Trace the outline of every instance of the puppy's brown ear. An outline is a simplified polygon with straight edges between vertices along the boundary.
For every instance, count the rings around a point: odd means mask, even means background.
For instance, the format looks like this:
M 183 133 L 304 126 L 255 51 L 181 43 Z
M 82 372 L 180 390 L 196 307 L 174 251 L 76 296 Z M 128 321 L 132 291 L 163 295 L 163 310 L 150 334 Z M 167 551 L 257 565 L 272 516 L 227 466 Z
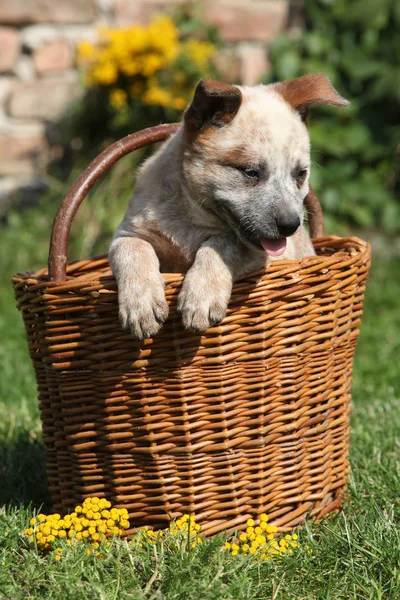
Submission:
M 277 83 L 272 86 L 283 98 L 287 102 L 296 110 L 298 111 L 303 121 L 305 121 L 311 104 L 323 104 L 341 107 L 345 107 L 349 105 L 349 101 L 344 98 L 335 90 L 327 76 L 321 73 L 315 73 L 298 78 L 294 80 Z
M 240 89 L 235 86 L 229 85 L 210 79 L 203 79 L 198 84 L 195 90 L 193 99 L 184 116 L 184 121 L 187 128 L 192 131 L 199 131 L 206 125 L 221 127 L 229 123 L 234 117 L 238 111 L 242 101 L 242 95 Z

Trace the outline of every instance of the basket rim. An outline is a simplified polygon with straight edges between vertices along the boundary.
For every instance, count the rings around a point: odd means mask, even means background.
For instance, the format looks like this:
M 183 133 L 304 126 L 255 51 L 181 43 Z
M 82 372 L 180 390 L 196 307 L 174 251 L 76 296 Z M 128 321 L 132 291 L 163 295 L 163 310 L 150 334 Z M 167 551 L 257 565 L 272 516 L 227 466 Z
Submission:
M 296 270 L 313 267 L 318 272 L 318 267 L 325 268 L 329 265 L 346 260 L 344 254 L 353 260 L 355 256 L 365 255 L 365 261 L 369 259 L 371 252 L 371 244 L 355 236 L 349 237 L 343 237 L 331 235 L 311 239 L 315 249 L 325 253 L 319 255 L 307 256 L 300 260 L 292 259 L 281 259 L 272 261 L 265 269 L 254 271 L 236 281 L 234 285 L 240 283 L 244 283 L 248 280 L 252 280 L 256 277 L 263 280 L 276 277 L 278 273 L 282 276 L 296 266 Z M 16 273 L 12 278 L 13 284 L 24 283 L 48 287 L 57 288 L 75 281 L 81 285 L 86 282 L 90 285 L 105 278 L 114 280 L 112 273 L 108 274 L 98 271 L 98 277 L 92 276 L 85 278 L 88 272 L 96 273 L 96 263 L 101 264 L 103 271 L 108 263 L 108 256 L 104 254 L 85 259 L 70 261 L 67 266 L 67 280 L 60 282 L 48 281 L 48 267 L 43 267 L 34 272 L 32 270 Z M 181 283 L 186 273 L 181 272 L 161 272 L 167 284 Z

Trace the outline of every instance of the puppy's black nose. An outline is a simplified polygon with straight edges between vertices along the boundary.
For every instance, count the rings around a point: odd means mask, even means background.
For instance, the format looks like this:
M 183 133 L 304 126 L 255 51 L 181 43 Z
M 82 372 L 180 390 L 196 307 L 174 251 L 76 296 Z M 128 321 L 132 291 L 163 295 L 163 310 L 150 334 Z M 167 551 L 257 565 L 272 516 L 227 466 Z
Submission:
M 277 218 L 276 221 L 277 228 L 279 233 L 282 237 L 286 237 L 294 234 L 300 225 L 300 219 L 298 215 L 295 215 L 283 218 Z

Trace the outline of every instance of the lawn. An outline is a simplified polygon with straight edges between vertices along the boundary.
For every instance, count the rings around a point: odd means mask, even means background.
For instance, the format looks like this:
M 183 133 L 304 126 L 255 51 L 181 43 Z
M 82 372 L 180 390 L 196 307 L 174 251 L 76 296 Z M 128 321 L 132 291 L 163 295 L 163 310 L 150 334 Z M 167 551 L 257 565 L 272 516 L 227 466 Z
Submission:
M 82 544 L 65 551 L 58 562 L 53 554 L 44 556 L 27 546 L 21 535 L 34 511 L 50 509 L 46 482 L 34 377 L 27 351 L 21 317 L 16 310 L 10 280 L 12 273 L 45 264 L 50 224 L 55 208 L 54 199 L 63 191 L 55 189 L 39 208 L 12 214 L 7 225 L 0 232 L 0 598 L 9 599 L 43 598 L 55 600 L 167 598 L 187 600 L 228 599 L 236 600 L 263 599 L 400 599 L 400 532 L 399 527 L 400 491 L 400 371 L 398 365 L 400 354 L 400 252 L 381 243 L 376 244 L 361 333 L 356 355 L 353 394 L 351 457 L 352 467 L 348 498 L 341 513 L 318 524 L 308 523 L 299 531 L 300 549 L 290 556 L 260 564 L 249 558 L 221 553 L 222 536 L 207 541 L 189 552 L 181 548 L 169 549 L 164 545 L 136 547 L 117 539 L 97 557 L 89 555 Z M 125 173 L 132 166 L 125 162 L 100 188 L 83 209 L 74 228 L 71 257 L 86 256 L 103 250 L 122 212 L 131 184 Z M 115 193 L 115 180 L 128 182 L 124 188 Z

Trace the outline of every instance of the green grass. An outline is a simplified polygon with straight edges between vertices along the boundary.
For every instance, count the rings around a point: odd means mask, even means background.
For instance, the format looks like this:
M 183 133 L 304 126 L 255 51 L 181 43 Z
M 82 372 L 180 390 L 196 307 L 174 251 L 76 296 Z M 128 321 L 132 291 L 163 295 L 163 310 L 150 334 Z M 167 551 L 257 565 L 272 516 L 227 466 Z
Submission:
M 300 532 L 301 544 L 312 547 L 312 555 L 303 550 L 279 562 L 270 562 L 260 566 L 243 557 L 230 557 L 220 551 L 223 536 L 209 541 L 190 552 L 168 550 L 161 545 L 149 549 L 130 547 L 119 539 L 103 550 L 103 558 L 88 556 L 83 546 L 66 551 L 58 563 L 52 555 L 44 556 L 27 547 L 20 535 L 34 509 L 50 509 L 46 482 L 34 377 L 28 356 L 21 317 L 16 310 L 9 278 L 15 272 L 46 264 L 50 224 L 62 189 L 55 189 L 38 209 L 12 214 L 8 225 L 0 233 L 0 598 L 13 599 L 41 598 L 54 600 L 121 599 L 180 599 L 184 600 L 231 599 L 321 600 L 346 599 L 400 599 L 400 534 L 398 525 L 400 509 L 400 412 L 398 408 L 400 381 L 398 358 L 400 354 L 400 257 L 377 244 L 355 364 L 353 398 L 350 493 L 343 512 L 317 524 L 308 523 Z M 126 163 L 105 182 L 82 210 L 73 231 L 71 258 L 103 252 L 126 203 L 131 185 L 126 175 L 132 164 Z

